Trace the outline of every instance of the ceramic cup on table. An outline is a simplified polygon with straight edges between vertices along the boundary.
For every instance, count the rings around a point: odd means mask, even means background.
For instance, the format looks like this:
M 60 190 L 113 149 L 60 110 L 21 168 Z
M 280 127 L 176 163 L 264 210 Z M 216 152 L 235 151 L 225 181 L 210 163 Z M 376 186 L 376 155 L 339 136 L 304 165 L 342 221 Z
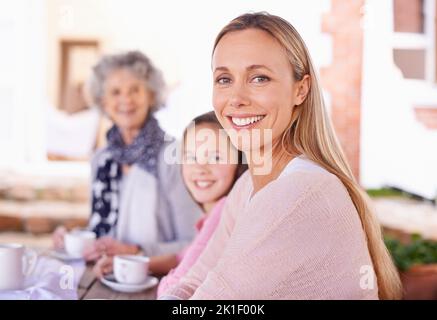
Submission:
M 18 290 L 23 288 L 25 277 L 29 275 L 33 270 L 36 264 L 37 259 L 37 255 L 35 251 L 26 248 L 20 244 L 0 244 L 0 291 L 5 290 Z
M 114 258 L 114 275 L 117 282 L 124 284 L 128 284 L 132 285 L 141 284 L 147 280 L 148 276 L 148 272 L 150 259 L 146 256 L 130 255 L 116 255 Z
M 86 230 L 73 230 L 64 236 L 64 245 L 66 253 L 73 257 L 77 257 L 78 258 L 83 257 L 84 252 L 86 248 L 92 246 L 96 239 L 96 235 L 94 232 Z

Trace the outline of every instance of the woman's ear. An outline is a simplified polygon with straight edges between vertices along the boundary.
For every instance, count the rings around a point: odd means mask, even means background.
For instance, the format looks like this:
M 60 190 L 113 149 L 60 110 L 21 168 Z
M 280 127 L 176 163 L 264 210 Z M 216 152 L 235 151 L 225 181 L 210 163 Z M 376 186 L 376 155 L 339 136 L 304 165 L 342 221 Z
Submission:
M 309 92 L 311 85 L 311 79 L 309 75 L 308 74 L 303 77 L 303 79 L 295 83 L 296 88 L 295 105 L 299 105 L 302 104 L 305 100 Z

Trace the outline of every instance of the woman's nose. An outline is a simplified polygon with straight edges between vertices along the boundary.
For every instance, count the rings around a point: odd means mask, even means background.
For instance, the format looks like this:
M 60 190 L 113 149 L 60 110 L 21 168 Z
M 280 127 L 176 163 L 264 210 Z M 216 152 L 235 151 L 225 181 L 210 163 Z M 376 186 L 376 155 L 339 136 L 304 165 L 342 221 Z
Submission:
M 243 84 L 239 84 L 237 83 L 233 86 L 229 102 L 231 106 L 236 108 L 244 106 L 249 104 L 249 97 L 246 86 Z
M 127 93 L 122 93 L 120 96 L 120 102 L 124 104 L 131 104 L 132 102 L 132 96 L 131 94 L 126 92 Z

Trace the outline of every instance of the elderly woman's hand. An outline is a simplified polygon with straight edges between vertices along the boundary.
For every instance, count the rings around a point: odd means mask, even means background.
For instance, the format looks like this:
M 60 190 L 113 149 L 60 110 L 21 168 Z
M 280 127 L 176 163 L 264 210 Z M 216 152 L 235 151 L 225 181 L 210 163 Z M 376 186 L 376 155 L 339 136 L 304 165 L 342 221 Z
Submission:
M 93 245 L 85 249 L 84 258 L 88 261 L 93 261 L 97 260 L 103 256 L 112 256 L 120 254 L 138 254 L 139 250 L 138 246 L 133 245 L 125 244 L 110 237 L 103 237 L 96 240 Z
M 105 256 L 104 256 L 98 260 L 93 269 L 93 273 L 95 274 L 97 278 L 101 278 L 105 275 L 111 273 L 113 270 L 113 257 Z

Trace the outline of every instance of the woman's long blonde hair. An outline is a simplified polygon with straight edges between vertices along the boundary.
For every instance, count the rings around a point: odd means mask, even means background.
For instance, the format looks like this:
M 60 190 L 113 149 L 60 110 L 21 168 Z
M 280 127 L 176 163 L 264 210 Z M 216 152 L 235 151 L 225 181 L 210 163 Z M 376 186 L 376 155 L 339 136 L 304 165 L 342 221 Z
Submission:
M 354 177 L 338 141 L 329 117 L 326 111 L 319 83 L 307 48 L 298 32 L 290 23 L 280 17 L 263 12 L 244 14 L 234 19 L 220 31 L 215 41 L 214 50 L 221 39 L 226 33 L 249 29 L 259 29 L 268 33 L 278 41 L 285 49 L 293 70 L 294 81 L 301 81 L 305 75 L 309 75 L 311 80 L 311 86 L 307 97 L 303 103 L 293 109 L 292 119 L 288 128 L 283 134 L 282 144 L 287 152 L 293 154 L 303 154 L 311 160 L 317 163 L 339 178 L 346 188 L 359 215 L 366 237 L 368 247 L 376 275 L 380 299 L 400 299 L 402 295 L 402 288 L 398 273 L 383 240 L 381 228 L 375 216 L 368 196 L 359 185 Z

